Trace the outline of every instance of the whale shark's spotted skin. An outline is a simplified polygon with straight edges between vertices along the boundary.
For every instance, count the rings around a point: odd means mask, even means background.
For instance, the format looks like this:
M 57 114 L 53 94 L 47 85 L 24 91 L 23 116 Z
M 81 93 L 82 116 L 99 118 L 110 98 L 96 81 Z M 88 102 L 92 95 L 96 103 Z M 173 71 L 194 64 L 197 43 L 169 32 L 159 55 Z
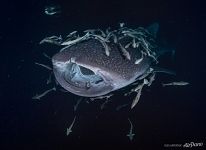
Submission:
M 155 72 L 153 68 L 158 62 L 158 47 L 155 42 L 155 39 L 158 28 L 158 24 L 156 23 L 146 29 L 141 27 L 134 29 L 124 27 L 121 23 L 120 28 L 112 31 L 106 30 L 105 32 L 99 29 L 86 30 L 84 35 L 82 36 L 77 35 L 77 30 L 67 36 L 67 39 L 63 40 L 61 36 L 59 37 L 54 36 L 43 39 L 40 43 L 46 42 L 64 46 L 61 50 L 52 57 L 53 69 L 54 74 L 57 81 L 64 89 L 74 94 L 85 97 L 102 97 L 114 91 L 132 84 L 136 84 L 136 87 L 130 91 L 133 92 L 137 92 L 137 95 L 131 106 L 133 108 L 139 100 L 143 86 L 146 85 L 150 86 L 154 80 Z

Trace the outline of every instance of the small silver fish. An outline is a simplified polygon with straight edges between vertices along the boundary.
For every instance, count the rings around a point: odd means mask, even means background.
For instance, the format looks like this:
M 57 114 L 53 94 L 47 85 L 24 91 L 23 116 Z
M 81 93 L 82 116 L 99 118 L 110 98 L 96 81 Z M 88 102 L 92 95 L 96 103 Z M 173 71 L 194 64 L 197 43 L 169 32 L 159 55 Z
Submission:
M 136 66 L 137 65 L 142 62 L 143 59 L 145 54 L 143 54 L 145 53 L 141 51 L 141 55 L 142 53 L 141 57 L 142 58 L 140 58 L 136 60 L 135 61 Z
M 130 141 L 132 141 L 135 134 L 133 132 L 133 127 L 132 123 L 128 117 L 128 121 L 130 122 L 130 130 L 128 134 L 126 135 L 129 137 Z
M 35 64 L 43 67 L 49 70 L 52 70 L 52 68 L 46 65 L 35 62 Z
M 69 37 L 70 37 L 76 34 L 77 32 L 78 31 L 74 31 L 70 33 L 68 33 L 70 34 L 66 36 Z
M 122 54 L 126 59 L 131 60 L 131 57 L 128 51 L 120 44 L 118 45 L 120 45 L 120 49 L 122 53 Z
M 73 44 L 77 43 L 88 38 L 89 37 L 89 33 L 86 33 L 85 35 L 76 39 L 75 40 L 62 42 L 61 45 L 69 46 Z
M 121 29 L 122 28 L 125 26 L 125 22 L 124 24 L 123 22 L 119 24 Z
M 102 99 L 106 98 L 107 100 L 112 96 L 114 95 L 112 94 L 107 94 L 109 95 L 105 95 L 96 97 L 90 98 L 91 101 L 94 101 L 96 99 Z
M 46 82 L 46 84 L 50 84 L 52 80 L 51 81 L 52 77 L 52 73 L 51 72 Z
M 124 105 L 120 105 L 116 107 L 116 111 L 118 111 L 124 107 L 125 107 L 129 104 L 122 104 Z
M 67 137 L 72 131 L 72 128 L 75 122 L 76 118 L 76 116 L 75 116 L 72 123 L 69 128 L 68 127 L 66 133 Z
M 77 100 L 77 102 L 74 106 L 74 111 L 76 111 L 78 106 L 83 99 L 83 97 L 81 97 L 81 98 Z
M 133 38 L 132 43 L 132 47 L 135 48 L 136 48 L 136 43 L 135 38 Z
M 100 29 L 89 29 L 87 30 L 86 30 L 83 32 L 90 33 L 93 35 L 97 35 L 97 32 L 100 32 L 100 34 L 102 37 L 106 37 L 106 34 L 104 33 L 105 32 Z
M 54 6 L 50 5 L 52 6 L 46 6 L 44 11 L 46 15 L 53 16 L 51 15 L 56 15 L 61 13 L 61 7 L 58 5 L 52 5 Z
M 137 88 L 132 89 L 133 92 L 137 92 L 137 94 L 135 98 L 132 103 L 131 108 L 131 109 L 134 108 L 134 107 L 138 102 L 140 98 L 141 94 L 143 88 L 146 83 L 145 82 L 147 80 L 143 80 L 145 81 L 141 84 L 136 87 Z
M 182 86 L 189 85 L 189 83 L 184 81 L 180 81 L 178 82 L 164 83 L 162 83 L 162 85 L 163 87 L 168 86 Z
M 60 34 L 59 38 L 58 36 L 55 36 L 47 37 L 42 40 L 41 40 L 39 44 L 48 43 L 54 44 L 60 46 L 62 42 L 62 38 Z
M 95 37 L 95 39 L 96 39 L 102 44 L 105 49 L 105 52 L 108 57 L 110 54 L 110 49 L 111 51 L 110 47 L 105 43 L 109 41 L 108 40 L 100 36 L 96 35 L 91 35 Z
M 32 99 L 36 99 L 39 100 L 47 94 L 52 91 L 56 91 L 56 90 L 55 86 L 54 88 L 47 90 L 41 94 L 37 94 L 37 95 L 32 97 Z
M 132 42 L 128 43 L 126 46 L 125 44 L 125 49 L 129 48 L 130 45 L 132 45 Z

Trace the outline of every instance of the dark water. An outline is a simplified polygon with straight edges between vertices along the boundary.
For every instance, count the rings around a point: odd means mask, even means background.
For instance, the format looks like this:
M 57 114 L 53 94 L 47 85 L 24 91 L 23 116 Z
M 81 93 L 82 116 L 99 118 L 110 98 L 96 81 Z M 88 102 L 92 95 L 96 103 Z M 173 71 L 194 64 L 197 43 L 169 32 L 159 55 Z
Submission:
M 168 149 L 165 144 L 170 144 L 201 143 L 206 144 L 205 89 L 206 66 L 205 59 L 206 52 L 205 45 L 205 37 L 206 15 L 203 3 L 183 1 L 184 2 L 175 1 L 171 2 L 163 1 L 144 2 L 136 1 L 74 1 L 48 1 L 32 0 L 30 1 L 10 1 L 4 2 L 1 6 L 1 20 L 0 37 L 1 49 L 0 108 L 0 149 L 24 149 L 35 150 L 56 149 L 60 150 L 65 149 L 107 149 L 128 148 L 141 149 Z M 174 61 L 169 60 L 169 56 L 161 59 L 160 66 L 175 70 L 177 74 L 175 77 L 159 74 L 152 86 L 144 89 L 140 101 L 136 107 L 131 111 L 128 106 L 116 112 L 116 106 L 127 103 L 131 103 L 132 97 L 122 97 L 122 91 L 115 92 L 115 95 L 110 102 L 106 105 L 105 109 L 101 110 L 100 106 L 104 101 L 96 101 L 88 104 L 86 101 L 81 102 L 75 113 L 73 107 L 79 97 L 68 93 L 63 93 L 59 91 L 49 94 L 40 101 L 32 100 L 31 97 L 45 90 L 53 87 L 53 85 L 46 85 L 46 80 L 49 75 L 48 71 L 38 66 L 34 65 L 34 62 L 38 62 L 51 65 L 48 59 L 41 54 L 45 52 L 50 56 L 54 54 L 58 51 L 58 47 L 50 45 L 40 45 L 38 44 L 44 37 L 54 35 L 66 35 L 75 30 L 82 31 L 91 28 L 104 28 L 117 26 L 121 22 L 125 22 L 129 27 L 146 26 L 157 21 L 160 25 L 159 37 L 163 40 L 167 41 L 167 46 L 176 48 L 176 55 Z M 62 12 L 57 15 L 49 16 L 44 13 L 44 8 L 52 3 L 61 6 Z M 163 88 L 160 82 L 175 81 L 179 80 L 188 81 L 190 85 L 182 87 L 171 87 Z M 128 118 L 133 122 L 135 135 L 133 141 L 129 141 L 129 138 L 125 135 L 129 132 L 130 126 Z M 71 135 L 66 136 L 66 130 L 73 120 L 74 116 L 77 116 Z M 204 148 L 203 147 L 192 147 L 194 148 Z M 177 147 L 178 150 L 183 147 Z

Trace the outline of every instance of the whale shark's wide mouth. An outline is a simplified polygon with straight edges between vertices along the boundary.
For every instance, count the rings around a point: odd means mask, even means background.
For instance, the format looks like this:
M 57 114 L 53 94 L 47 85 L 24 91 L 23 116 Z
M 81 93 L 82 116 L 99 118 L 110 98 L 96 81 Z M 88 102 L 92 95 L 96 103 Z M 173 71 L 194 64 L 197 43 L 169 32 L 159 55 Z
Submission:
M 70 63 L 65 67 L 67 67 L 64 74 L 64 78 L 66 82 L 76 87 L 88 89 L 92 87 L 90 86 L 97 86 L 101 84 L 104 80 L 100 76 L 96 74 L 91 70 L 82 66 L 78 65 L 75 63 Z
M 53 60 L 53 70 L 57 81 L 62 87 L 71 92 L 78 95 L 82 96 L 91 97 L 95 97 L 97 96 L 106 94 L 110 92 L 113 88 L 110 83 L 105 80 L 101 73 L 102 72 L 95 69 L 90 66 L 84 66 L 75 62 L 71 60 L 64 62 Z

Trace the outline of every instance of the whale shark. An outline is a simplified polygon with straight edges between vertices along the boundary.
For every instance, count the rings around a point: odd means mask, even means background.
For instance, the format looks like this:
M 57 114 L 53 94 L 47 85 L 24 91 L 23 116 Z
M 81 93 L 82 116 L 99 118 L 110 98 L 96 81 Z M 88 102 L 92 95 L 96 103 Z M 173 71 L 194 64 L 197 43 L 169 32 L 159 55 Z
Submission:
M 125 26 L 125 24 L 120 24 L 119 28 L 112 30 L 109 28 L 104 31 L 100 29 L 90 29 L 78 34 L 78 31 L 72 31 L 64 40 L 61 35 L 60 37 L 54 36 L 43 39 L 40 44 L 47 42 L 62 46 L 64 46 L 52 57 L 53 71 L 57 83 L 66 90 L 76 95 L 90 98 L 101 97 L 133 84 L 137 86 L 130 91 L 138 93 L 132 104 L 131 109 L 135 106 L 139 100 L 144 85 L 150 86 L 154 80 L 155 75 L 158 71 L 155 68 L 159 62 L 159 57 L 162 52 L 156 41 L 159 24 L 155 23 L 145 28 L 144 27 L 130 28 Z M 163 71 L 159 70 L 159 72 L 165 72 Z

